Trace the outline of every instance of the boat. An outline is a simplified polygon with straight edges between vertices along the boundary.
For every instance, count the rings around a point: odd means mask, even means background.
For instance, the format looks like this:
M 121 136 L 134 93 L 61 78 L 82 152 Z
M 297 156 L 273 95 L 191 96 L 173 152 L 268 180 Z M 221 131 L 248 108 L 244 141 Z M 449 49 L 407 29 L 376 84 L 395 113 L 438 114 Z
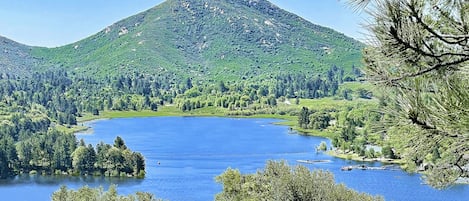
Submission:
M 328 163 L 332 161 L 328 160 L 297 160 L 297 162 L 302 163 L 314 164 L 315 163 Z
M 354 168 L 351 166 L 344 166 L 340 169 L 343 171 L 350 171 Z

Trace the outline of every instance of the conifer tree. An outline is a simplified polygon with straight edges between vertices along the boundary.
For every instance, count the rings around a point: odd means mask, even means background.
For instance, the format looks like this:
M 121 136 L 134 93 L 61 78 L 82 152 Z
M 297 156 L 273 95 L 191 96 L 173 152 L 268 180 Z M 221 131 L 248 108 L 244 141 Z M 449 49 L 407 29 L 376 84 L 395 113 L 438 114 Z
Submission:
M 364 50 L 365 68 L 367 79 L 383 89 L 390 98 L 390 102 L 383 112 L 388 116 L 384 125 L 391 137 L 399 139 L 402 144 L 397 146 L 403 154 L 408 163 L 408 167 L 416 167 L 425 163 L 429 163 L 429 168 L 425 172 L 426 181 L 436 187 L 446 187 L 454 182 L 459 178 L 469 178 L 469 17 L 469 2 L 464 0 L 350 0 L 357 8 L 367 10 L 373 17 L 368 26 L 370 33 L 369 47 Z M 434 147 L 438 147 L 439 156 L 427 161 L 435 151 Z

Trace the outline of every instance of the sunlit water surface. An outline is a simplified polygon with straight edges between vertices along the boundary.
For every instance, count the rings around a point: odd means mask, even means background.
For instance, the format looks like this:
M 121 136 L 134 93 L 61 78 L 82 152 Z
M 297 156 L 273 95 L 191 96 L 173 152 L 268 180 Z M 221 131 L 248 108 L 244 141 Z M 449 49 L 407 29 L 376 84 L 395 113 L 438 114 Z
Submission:
M 290 164 L 298 164 L 297 160 L 316 159 L 328 159 L 331 163 L 309 164 L 304 164 L 312 169 L 318 168 L 328 170 L 334 173 L 337 182 L 344 183 L 353 189 L 375 195 L 382 195 L 387 200 L 410 200 L 441 201 L 445 200 L 456 201 L 469 201 L 469 185 L 458 185 L 446 190 L 440 191 L 423 184 L 419 175 L 408 174 L 400 170 L 395 171 L 383 170 L 367 170 L 341 171 L 340 167 L 358 163 L 335 158 L 322 154 L 315 153 L 314 148 L 322 141 L 330 142 L 324 138 L 302 136 L 290 133 L 288 127 L 272 125 L 279 120 L 267 119 L 247 119 L 204 117 L 153 117 L 151 118 L 128 118 L 105 120 L 101 120 L 89 123 L 93 130 L 92 134 L 77 134 L 77 139 L 84 138 L 86 142 L 95 145 L 101 141 L 112 144 L 117 135 L 121 136 L 129 148 L 142 153 L 146 157 L 147 173 L 145 179 L 87 177 L 35 176 L 24 175 L 8 180 L 0 180 L 0 200 L 19 200 L 23 201 L 50 200 L 50 195 L 62 185 L 76 189 L 84 185 L 93 186 L 102 186 L 106 188 L 111 184 L 117 184 L 119 193 L 128 194 L 138 191 L 145 191 L 150 192 L 161 198 L 177 201 L 201 200 L 199 201 L 213 200 L 216 193 L 220 192 L 222 187 L 214 181 L 214 177 L 220 174 L 229 167 L 238 168 L 243 173 L 252 173 L 264 166 L 267 160 L 286 160 Z M 370 166 L 381 166 L 381 163 L 366 163 Z

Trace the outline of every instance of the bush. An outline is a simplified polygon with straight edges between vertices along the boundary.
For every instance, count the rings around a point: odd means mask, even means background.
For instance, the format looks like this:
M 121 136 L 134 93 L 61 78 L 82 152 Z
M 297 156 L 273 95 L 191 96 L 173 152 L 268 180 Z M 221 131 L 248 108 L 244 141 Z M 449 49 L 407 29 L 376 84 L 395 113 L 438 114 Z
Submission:
M 137 176 L 137 178 L 142 179 L 145 177 L 145 171 L 144 170 L 140 170 Z
M 327 150 L 327 146 L 326 142 L 322 141 L 321 140 L 320 146 L 319 144 L 318 150 L 322 151 L 326 151 Z
M 354 201 L 383 200 L 383 198 L 353 191 L 342 184 L 336 184 L 332 173 L 326 171 L 318 170 L 311 171 L 307 168 L 303 166 L 298 166 L 292 167 L 284 162 L 277 162 L 269 161 L 264 169 L 252 174 L 242 175 L 238 170 L 228 169 L 222 174 L 216 177 L 216 182 L 223 184 L 223 191 L 216 195 L 215 200 L 221 201 L 224 200 L 318 200 L 330 201 L 343 200 Z
M 111 185 L 108 190 L 109 191 L 104 191 L 102 187 L 95 188 L 91 188 L 87 186 L 82 187 L 77 190 L 69 189 L 65 186 L 61 186 L 60 189 L 54 192 L 51 197 L 53 201 L 62 201 L 67 200 L 71 201 L 86 200 L 102 200 L 125 201 L 129 200 L 142 201 L 159 201 L 162 199 L 157 199 L 153 194 L 144 192 L 137 192 L 133 194 L 125 196 L 122 196 L 118 194 L 116 185 Z
M 376 151 L 372 148 L 370 148 L 370 149 L 365 151 L 365 156 L 368 158 L 375 158 L 376 157 L 375 152 Z
M 396 157 L 391 147 L 389 146 L 384 146 L 382 149 L 382 153 L 384 157 L 392 159 L 395 159 Z

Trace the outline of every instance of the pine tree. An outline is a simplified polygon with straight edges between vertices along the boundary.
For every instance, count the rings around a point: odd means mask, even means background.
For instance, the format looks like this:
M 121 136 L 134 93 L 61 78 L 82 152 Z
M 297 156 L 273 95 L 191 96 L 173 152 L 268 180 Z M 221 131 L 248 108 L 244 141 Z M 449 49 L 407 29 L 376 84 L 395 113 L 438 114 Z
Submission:
M 384 110 L 388 118 L 384 125 L 390 132 L 391 136 L 401 139 L 402 145 L 398 146 L 407 162 L 417 166 L 424 162 L 425 156 L 433 154 L 435 146 L 441 145 L 438 150 L 441 157 L 431 162 L 431 166 L 425 173 L 425 177 L 430 184 L 437 187 L 446 187 L 454 182 L 460 177 L 469 178 L 469 45 L 469 2 L 462 0 L 351 0 L 357 7 L 367 9 L 372 15 L 373 19 L 368 27 L 372 36 L 369 41 L 370 46 L 364 50 L 365 72 L 368 80 L 379 86 L 386 94 L 391 103 Z M 366 6 L 371 1 L 375 6 Z

